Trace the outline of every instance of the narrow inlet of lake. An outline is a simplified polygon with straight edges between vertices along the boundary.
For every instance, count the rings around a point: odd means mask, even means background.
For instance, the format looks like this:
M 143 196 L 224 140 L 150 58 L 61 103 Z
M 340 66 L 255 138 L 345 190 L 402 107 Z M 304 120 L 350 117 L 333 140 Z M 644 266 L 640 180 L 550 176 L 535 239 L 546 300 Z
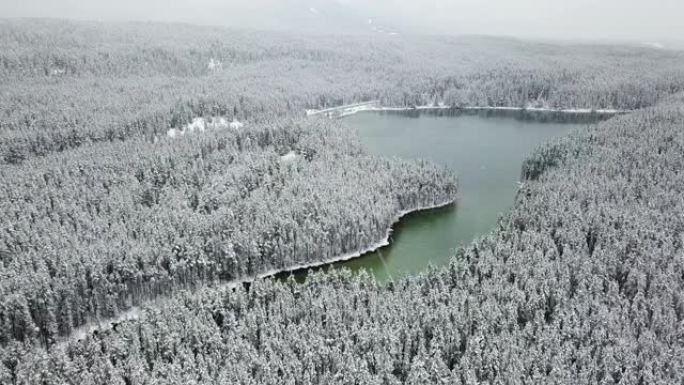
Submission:
M 408 159 L 424 158 L 448 167 L 455 171 L 458 177 L 458 200 L 456 205 L 412 214 L 403 218 L 395 227 L 388 246 L 356 259 L 335 264 L 335 267 L 346 267 L 352 270 L 366 269 L 382 281 L 420 272 L 430 264 L 439 265 L 447 263 L 457 247 L 467 244 L 493 230 L 500 215 L 510 210 L 516 194 L 523 160 L 540 145 L 598 120 L 597 116 L 532 116 L 522 113 L 487 113 L 471 114 L 418 112 L 361 113 L 345 118 L 344 123 L 358 130 L 362 143 L 370 154 Z

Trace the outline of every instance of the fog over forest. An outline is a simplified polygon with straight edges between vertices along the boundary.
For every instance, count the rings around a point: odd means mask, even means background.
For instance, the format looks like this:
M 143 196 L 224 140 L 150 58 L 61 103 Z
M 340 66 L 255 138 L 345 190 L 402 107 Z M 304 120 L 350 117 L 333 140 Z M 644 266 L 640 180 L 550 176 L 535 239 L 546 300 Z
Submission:
M 617 41 L 627 41 L 658 46 L 680 46 L 684 37 L 684 23 L 680 23 L 684 10 L 684 2 L 677 0 L 604 0 L 600 1 L 584 0 L 567 1 L 563 0 L 430 0 L 426 1 L 406 0 L 139 0 L 36 0 L 25 2 L 2 0 L 0 4 L 0 14 L 4 17 L 49 17 L 106 20 L 166 21 L 260 29 L 292 30 L 321 33 L 394 33 L 503 35 L 539 39 L 571 39 Z

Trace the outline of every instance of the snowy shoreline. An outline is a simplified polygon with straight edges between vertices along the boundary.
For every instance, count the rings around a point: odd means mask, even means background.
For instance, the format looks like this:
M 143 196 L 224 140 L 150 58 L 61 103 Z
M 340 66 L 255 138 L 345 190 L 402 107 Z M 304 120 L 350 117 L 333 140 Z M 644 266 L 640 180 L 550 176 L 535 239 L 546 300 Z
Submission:
M 502 111 L 525 112 L 542 112 L 568 114 L 618 114 L 630 112 L 626 110 L 606 109 L 574 108 L 570 109 L 557 109 L 541 107 L 508 107 L 502 106 L 498 107 L 484 106 L 450 107 L 452 106 L 428 106 L 406 107 L 380 107 L 366 106 L 364 107 L 357 107 L 341 112 L 340 117 L 350 116 L 360 112 L 391 112 L 414 111 L 448 110 L 459 111 Z
M 470 106 L 458 107 L 446 105 L 427 105 L 410 107 L 377 106 L 372 102 L 366 103 L 359 103 L 351 105 L 335 107 L 322 110 L 306 110 L 307 116 L 338 112 L 340 117 L 350 116 L 360 112 L 390 112 L 413 111 L 448 110 L 459 111 L 509 111 L 522 112 L 526 111 L 531 112 L 552 112 L 566 114 L 620 114 L 630 112 L 630 110 L 608 109 L 578 108 L 560 108 L 560 109 L 545 107 L 523 107 L 501 106 Z
M 456 202 L 456 198 L 452 198 L 435 204 L 400 211 L 393 219 L 386 232 L 384 238 L 364 248 L 321 261 L 306 263 L 293 266 L 281 269 L 272 269 L 254 276 L 217 284 L 214 287 L 218 289 L 233 289 L 239 285 L 252 282 L 284 273 L 291 273 L 306 269 L 314 268 L 359 258 L 367 254 L 375 251 L 390 244 L 390 237 L 394 230 L 395 225 L 399 223 L 403 217 L 411 214 L 449 206 Z M 151 300 L 148 304 L 140 306 L 134 306 L 115 317 L 99 321 L 94 321 L 77 328 L 68 336 L 63 337 L 58 343 L 64 343 L 71 339 L 79 340 L 84 338 L 87 334 L 91 334 L 96 331 L 101 331 L 110 329 L 116 324 L 127 321 L 138 319 L 141 311 L 141 307 L 160 306 L 165 301 L 164 297 L 156 300 Z M 212 287 L 211 283 L 204 287 Z
M 284 269 L 279 270 L 275 269 L 262 273 L 248 280 L 244 280 L 239 283 L 244 283 L 273 276 L 282 273 L 290 273 L 305 269 L 313 268 L 350 260 L 361 257 L 364 255 L 375 251 L 390 244 L 389 239 L 394 230 L 394 226 L 404 217 L 410 214 L 445 207 L 455 203 L 456 198 L 444 201 L 439 203 L 427 206 L 422 206 L 418 208 L 405 210 L 401 211 L 396 215 L 386 231 L 384 238 L 365 248 L 334 257 L 326 260 L 297 265 Z

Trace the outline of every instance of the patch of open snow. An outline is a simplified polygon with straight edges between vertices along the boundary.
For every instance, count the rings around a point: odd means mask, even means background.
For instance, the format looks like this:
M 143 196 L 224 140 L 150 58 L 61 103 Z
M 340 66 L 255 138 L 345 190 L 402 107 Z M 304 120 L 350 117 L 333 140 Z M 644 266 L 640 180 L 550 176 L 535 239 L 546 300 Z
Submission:
M 184 131 L 192 132 L 196 130 L 200 131 L 204 131 L 206 127 L 206 123 L 204 118 L 200 117 L 196 118 L 194 118 L 191 123 L 188 124 L 184 129 Z
M 222 69 L 222 62 L 216 59 L 213 58 L 212 57 L 207 65 L 207 66 L 210 71 L 217 71 L 221 69 Z
M 192 121 L 181 128 L 172 128 L 167 131 L 167 137 L 173 138 L 179 136 L 185 135 L 187 133 L 191 133 L 196 131 L 203 132 L 207 129 L 222 130 L 230 127 L 237 130 L 243 127 L 244 123 L 240 122 L 235 119 L 229 123 L 227 119 L 223 117 L 211 117 L 209 120 L 202 117 L 196 117 Z
M 290 163 L 296 160 L 299 156 L 295 151 L 291 151 L 286 154 L 281 156 L 279 160 L 283 163 Z
M 229 123 L 228 122 L 225 118 L 221 117 L 212 117 L 210 121 L 207 126 L 210 128 L 218 130 L 220 129 L 224 129 L 229 127 Z
M 375 100 L 373 101 L 368 101 L 364 102 L 345 105 L 318 110 L 312 109 L 306 111 L 307 116 L 316 115 L 321 115 L 325 114 L 329 116 L 332 114 L 339 113 L 338 116 L 342 116 L 355 113 L 362 110 L 367 110 L 370 106 L 374 105 L 379 102 Z
M 243 127 L 244 125 L 245 124 L 241 122 L 236 119 L 235 119 L 230 123 L 230 127 L 231 129 L 235 129 L 237 130 Z

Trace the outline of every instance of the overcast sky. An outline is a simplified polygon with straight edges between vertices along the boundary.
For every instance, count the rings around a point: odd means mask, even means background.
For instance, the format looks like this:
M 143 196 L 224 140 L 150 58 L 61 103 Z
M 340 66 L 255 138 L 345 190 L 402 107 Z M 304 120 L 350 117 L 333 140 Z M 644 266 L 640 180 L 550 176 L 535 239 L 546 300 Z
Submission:
M 0 17 L 50 17 L 107 20 L 133 20 L 178 21 L 239 27 L 320 30 L 325 33 L 326 27 L 355 28 L 362 19 L 365 24 L 369 18 L 388 27 L 402 32 L 506 35 L 523 37 L 563 39 L 633 40 L 646 42 L 668 40 L 684 40 L 684 0 L 406 0 L 0 0 Z

